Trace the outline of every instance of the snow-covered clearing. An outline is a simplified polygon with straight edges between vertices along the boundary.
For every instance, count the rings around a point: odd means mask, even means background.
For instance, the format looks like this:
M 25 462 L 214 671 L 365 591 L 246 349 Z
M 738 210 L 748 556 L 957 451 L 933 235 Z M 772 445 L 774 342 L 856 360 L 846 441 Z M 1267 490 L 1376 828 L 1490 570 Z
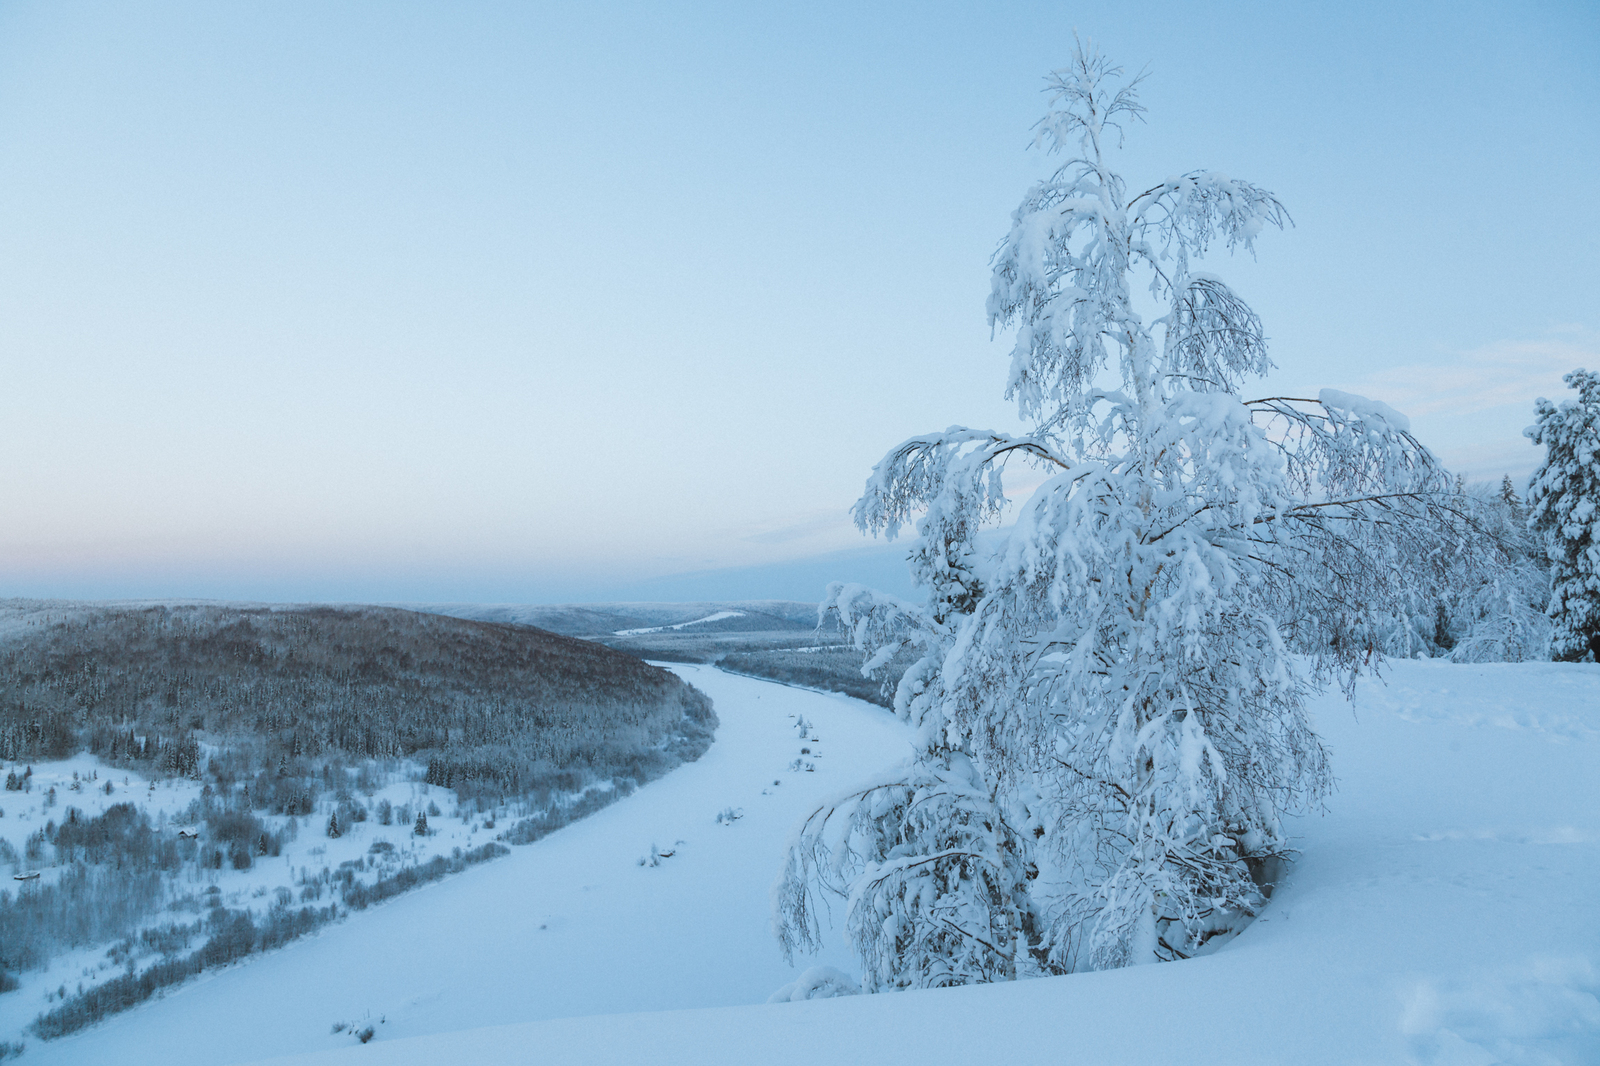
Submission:
M 1441 1064 L 1600 1063 L 1600 724 L 1600 667 L 1563 664 L 1454 665 L 1398 661 L 1383 684 L 1362 681 L 1354 714 L 1335 694 L 1314 707 L 1341 780 L 1327 812 L 1297 824 L 1301 856 L 1263 917 L 1215 955 L 1187 962 L 994 986 L 771 1005 L 761 1002 L 790 977 L 767 933 L 767 893 L 787 831 L 808 801 L 898 757 L 899 727 L 863 703 L 691 667 L 675 667 L 714 698 L 724 725 L 708 755 L 606 810 L 510 856 L 396 900 L 275 953 L 215 974 L 93 1030 L 27 1050 L 35 1062 L 218 1063 L 317 1051 L 302 1061 L 429 1065 L 452 1062 L 751 1064 L 1005 1062 Z M 794 712 L 816 724 L 816 774 L 783 772 L 801 747 L 786 715 Z M 364 1048 L 329 1025 L 370 1015 L 387 1019 Z M 654 869 L 636 865 L 652 844 L 677 852 Z M 714 817 L 730 805 L 745 815 L 725 828 Z M 840 954 L 820 961 L 851 970 Z

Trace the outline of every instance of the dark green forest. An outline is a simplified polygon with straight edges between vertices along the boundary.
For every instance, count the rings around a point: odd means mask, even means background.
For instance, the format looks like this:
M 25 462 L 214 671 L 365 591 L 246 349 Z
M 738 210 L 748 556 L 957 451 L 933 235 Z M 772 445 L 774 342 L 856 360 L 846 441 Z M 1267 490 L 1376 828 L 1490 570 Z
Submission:
M 187 777 L 214 776 L 225 784 L 251 781 L 253 806 L 287 811 L 301 791 L 317 787 L 307 774 L 329 763 L 412 758 L 430 764 L 429 781 L 456 789 L 463 798 L 497 799 L 577 786 L 592 775 L 648 779 L 706 750 L 716 719 L 706 698 L 670 673 L 603 646 L 519 625 L 465 620 L 387 608 L 151 607 L 85 609 L 56 622 L 34 626 L 0 646 L 0 761 L 59 759 L 86 750 L 111 763 Z

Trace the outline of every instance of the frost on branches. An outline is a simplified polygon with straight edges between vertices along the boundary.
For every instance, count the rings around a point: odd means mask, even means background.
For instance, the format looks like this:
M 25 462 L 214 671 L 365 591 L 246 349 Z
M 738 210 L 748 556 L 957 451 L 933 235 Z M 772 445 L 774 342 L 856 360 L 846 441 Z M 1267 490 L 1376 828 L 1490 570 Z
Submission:
M 798 829 L 774 892 L 776 928 L 786 952 L 817 945 L 820 907 L 841 899 L 867 991 L 970 983 L 1183 958 L 1214 947 L 1256 913 L 1287 846 L 1283 816 L 1316 806 L 1331 785 L 1326 755 L 1303 709 L 1310 688 L 1371 664 L 1380 628 L 1414 610 L 1422 589 L 1473 549 L 1447 478 L 1409 432 L 1407 419 L 1380 403 L 1342 393 L 1240 400 L 1240 386 L 1271 367 L 1259 318 L 1222 280 L 1194 264 L 1212 246 L 1250 251 L 1259 233 L 1288 219 L 1267 190 L 1213 171 L 1193 171 L 1131 195 L 1104 159 L 1108 141 L 1143 110 L 1118 70 L 1081 46 L 1071 66 L 1049 78 L 1053 110 L 1039 126 L 1041 142 L 1071 158 L 1026 195 L 993 262 L 990 322 L 1016 331 L 1006 392 L 1033 431 L 1021 436 L 958 427 L 905 441 L 876 466 L 853 513 L 862 528 L 892 536 L 914 520 L 920 537 L 911 568 L 928 601 L 920 607 L 855 586 L 834 586 L 828 602 L 878 669 L 908 647 L 920 656 L 899 681 L 894 706 L 916 729 L 916 756 L 896 772 L 822 806 Z M 980 551 L 975 535 L 1002 513 L 1004 472 L 1015 461 L 1047 472 L 996 551 Z
M 1542 538 L 1550 563 L 1551 593 L 1547 612 L 1552 622 L 1551 654 L 1556 660 L 1577 661 L 1591 658 L 1600 662 L 1600 373 L 1579 369 L 1563 377 L 1566 384 L 1579 392 L 1578 399 L 1556 405 L 1542 398 L 1536 402 L 1537 423 L 1526 431 L 1534 443 L 1546 446 L 1546 460 L 1533 477 L 1528 497 L 1529 523 Z

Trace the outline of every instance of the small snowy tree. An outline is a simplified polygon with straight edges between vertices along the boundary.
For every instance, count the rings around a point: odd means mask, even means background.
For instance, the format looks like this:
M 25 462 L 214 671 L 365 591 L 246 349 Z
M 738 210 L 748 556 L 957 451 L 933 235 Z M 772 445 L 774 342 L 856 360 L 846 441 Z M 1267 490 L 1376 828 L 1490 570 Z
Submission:
M 1600 660 L 1600 373 L 1578 369 L 1564 376 L 1564 383 L 1578 391 L 1578 399 L 1555 404 L 1541 397 L 1536 404 L 1537 423 L 1525 431 L 1534 443 L 1546 446 L 1546 459 L 1533 477 L 1528 496 L 1529 524 L 1541 537 L 1551 565 L 1548 613 L 1553 627 L 1550 650 L 1552 658 L 1565 661 Z
M 913 519 L 921 536 L 910 563 L 928 601 L 918 606 L 856 586 L 834 586 L 827 602 L 877 669 L 908 648 L 918 656 L 896 687 L 895 710 L 916 728 L 916 754 L 903 768 L 815 811 L 799 829 L 774 892 L 776 928 L 786 951 L 814 949 L 827 896 L 841 897 L 867 991 L 996 980 L 1191 956 L 1250 918 L 1287 846 L 1283 816 L 1316 805 L 1331 785 L 1326 755 L 1303 709 L 1312 687 L 1372 663 L 1383 625 L 1416 609 L 1425 587 L 1472 547 L 1448 479 L 1395 411 L 1343 392 L 1241 401 L 1239 385 L 1270 368 L 1260 319 L 1223 281 L 1194 264 L 1213 245 L 1250 251 L 1262 230 L 1286 223 L 1285 210 L 1267 190 L 1213 171 L 1193 171 L 1132 194 L 1106 161 L 1110 143 L 1143 109 L 1119 70 L 1080 45 L 1071 65 L 1048 79 L 1053 109 L 1039 125 L 1039 140 L 1070 159 L 1026 195 L 993 262 L 990 322 L 1016 330 L 1006 391 L 1032 429 L 1020 435 L 958 427 L 901 443 L 876 467 L 853 513 L 863 529 L 892 536 Z M 1007 463 L 1027 462 L 1047 475 L 993 551 L 980 551 L 976 534 L 1001 516 Z

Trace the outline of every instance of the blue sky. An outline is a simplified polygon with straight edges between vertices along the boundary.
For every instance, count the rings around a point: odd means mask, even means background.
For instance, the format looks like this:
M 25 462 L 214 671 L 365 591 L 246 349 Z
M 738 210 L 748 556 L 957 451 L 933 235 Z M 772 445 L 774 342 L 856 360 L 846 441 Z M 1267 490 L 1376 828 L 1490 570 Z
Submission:
M 1066 62 L 1075 29 L 1130 69 L 1146 69 L 1147 124 L 1132 129 L 1120 162 L 1131 183 L 1215 167 L 1274 189 L 1297 225 L 1261 240 L 1258 258 L 1213 263 L 1260 311 L 1274 346 L 1274 391 L 1337 387 L 1390 401 L 1451 466 L 1477 478 L 1527 474 L 1537 455 L 1520 436 L 1536 395 L 1558 396 L 1563 371 L 1600 362 L 1600 194 L 1600 10 L 1591 4 L 624 4 L 0 3 L 0 495 L 0 591 L 23 595 L 522 601 L 692 595 L 700 573 L 718 572 L 720 593 L 802 595 L 819 569 L 873 558 L 844 516 L 873 461 L 900 438 L 953 423 L 1006 426 L 1004 342 L 991 342 L 983 314 L 988 258 L 1026 184 L 1049 164 L 1028 146 L 1045 72 Z

